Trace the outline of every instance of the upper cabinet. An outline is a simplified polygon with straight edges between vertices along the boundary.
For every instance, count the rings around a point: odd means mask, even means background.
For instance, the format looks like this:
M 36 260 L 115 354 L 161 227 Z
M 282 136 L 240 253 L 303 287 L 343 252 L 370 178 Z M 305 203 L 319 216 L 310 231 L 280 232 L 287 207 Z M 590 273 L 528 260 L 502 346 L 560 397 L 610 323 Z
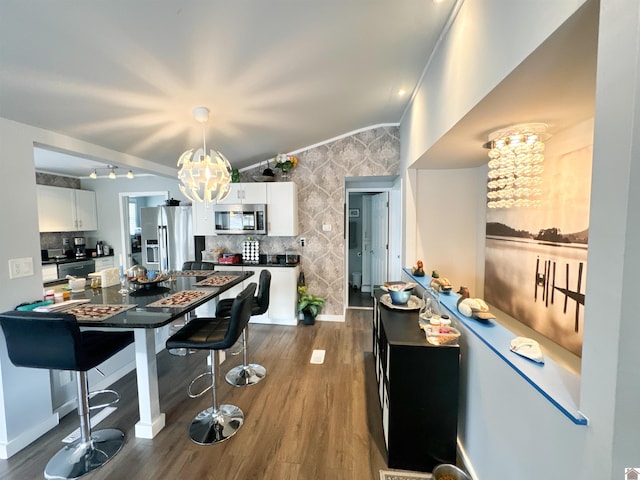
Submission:
M 269 183 L 238 183 L 232 184 L 232 189 L 227 199 L 218 204 L 267 204 L 267 236 L 298 236 L 298 214 L 297 185 L 292 182 L 271 182 Z M 214 214 L 215 203 L 194 202 L 192 207 L 194 235 L 215 235 Z
M 95 192 L 91 191 L 56 187 L 43 185 L 37 185 L 37 192 L 39 227 L 40 232 L 92 231 L 97 230 L 97 213 Z
M 74 189 L 75 201 L 74 205 L 75 209 L 75 214 L 76 230 L 83 231 L 93 231 L 98 229 L 97 214 L 96 197 L 95 192 L 91 191 Z
M 223 200 L 216 203 L 220 204 L 267 204 L 267 183 L 255 183 L 230 183 L 231 189 L 227 197 Z
M 293 182 L 274 182 L 272 183 L 266 183 L 267 187 L 267 232 L 268 236 L 298 236 L 298 214 L 297 185 Z

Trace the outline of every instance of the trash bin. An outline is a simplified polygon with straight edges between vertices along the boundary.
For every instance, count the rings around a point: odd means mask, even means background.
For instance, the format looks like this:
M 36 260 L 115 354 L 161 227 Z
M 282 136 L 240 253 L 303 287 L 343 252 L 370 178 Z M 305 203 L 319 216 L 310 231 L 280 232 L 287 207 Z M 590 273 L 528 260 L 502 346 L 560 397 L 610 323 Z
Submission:
M 352 284 L 353 288 L 360 289 L 361 287 L 362 276 L 361 272 L 352 272 Z

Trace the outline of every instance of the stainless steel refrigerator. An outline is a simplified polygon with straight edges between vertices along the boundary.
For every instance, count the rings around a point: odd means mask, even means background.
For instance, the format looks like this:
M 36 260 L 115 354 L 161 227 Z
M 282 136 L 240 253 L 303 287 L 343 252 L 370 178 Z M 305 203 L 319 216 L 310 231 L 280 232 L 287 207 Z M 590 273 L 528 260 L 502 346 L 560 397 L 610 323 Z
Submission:
M 157 207 L 141 207 L 141 226 L 142 258 L 143 266 L 149 269 L 161 271 L 166 270 L 180 270 L 184 262 L 195 260 L 195 253 L 191 207 L 171 206 L 161 206 Z

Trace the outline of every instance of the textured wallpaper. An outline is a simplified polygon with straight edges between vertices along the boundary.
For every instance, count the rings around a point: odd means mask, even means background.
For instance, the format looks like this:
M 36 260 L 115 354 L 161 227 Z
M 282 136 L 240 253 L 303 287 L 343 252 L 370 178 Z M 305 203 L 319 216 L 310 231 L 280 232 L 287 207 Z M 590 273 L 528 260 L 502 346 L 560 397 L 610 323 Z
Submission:
M 272 254 L 283 253 L 287 250 L 295 250 L 301 255 L 301 268 L 304 272 L 309 292 L 328 298 L 320 315 L 342 315 L 344 310 L 345 285 L 344 246 L 344 231 L 345 177 L 399 175 L 400 155 L 399 131 L 397 127 L 383 127 L 370 129 L 330 143 L 309 149 L 296 155 L 299 160 L 298 166 L 289 173 L 289 179 L 298 185 L 299 237 L 275 237 L 259 236 L 261 253 Z M 246 237 L 229 235 L 206 237 L 206 249 L 222 247 L 229 252 L 241 252 L 241 243 Z M 241 173 L 241 182 L 252 182 L 252 174 L 265 168 L 265 164 L 261 168 Z M 306 247 L 299 247 L 298 240 L 301 236 L 306 239 Z M 323 225 L 331 225 L 331 231 L 323 231 Z M 280 170 L 274 170 L 279 177 Z

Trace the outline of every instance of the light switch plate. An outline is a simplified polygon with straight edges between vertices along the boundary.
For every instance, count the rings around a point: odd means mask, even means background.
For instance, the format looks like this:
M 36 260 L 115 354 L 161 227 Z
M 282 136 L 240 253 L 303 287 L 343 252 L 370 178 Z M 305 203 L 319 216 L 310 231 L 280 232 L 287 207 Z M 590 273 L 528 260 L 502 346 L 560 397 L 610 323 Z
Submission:
M 10 279 L 13 279 L 31 276 L 34 275 L 33 263 L 33 259 L 30 257 L 25 257 L 23 258 L 9 259 L 9 275 Z

